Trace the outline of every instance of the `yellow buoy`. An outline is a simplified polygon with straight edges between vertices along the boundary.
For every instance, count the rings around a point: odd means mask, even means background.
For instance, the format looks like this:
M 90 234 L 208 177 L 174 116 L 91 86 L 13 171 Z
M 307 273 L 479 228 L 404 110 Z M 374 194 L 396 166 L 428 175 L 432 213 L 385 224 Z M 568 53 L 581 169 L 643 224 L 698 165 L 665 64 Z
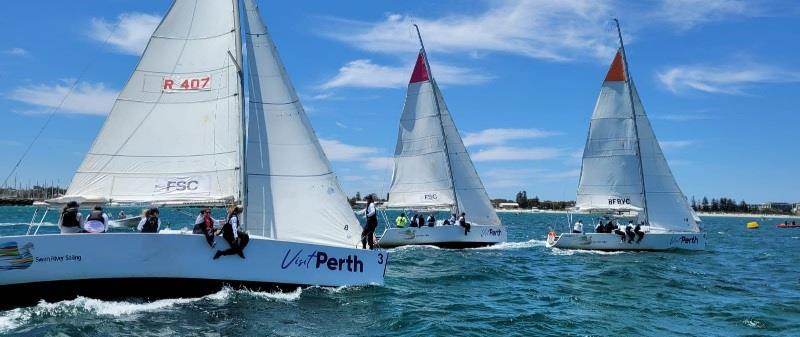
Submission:
M 758 222 L 754 221 L 750 222 L 749 221 L 746 225 L 747 229 L 755 229 L 759 228 L 759 226 Z

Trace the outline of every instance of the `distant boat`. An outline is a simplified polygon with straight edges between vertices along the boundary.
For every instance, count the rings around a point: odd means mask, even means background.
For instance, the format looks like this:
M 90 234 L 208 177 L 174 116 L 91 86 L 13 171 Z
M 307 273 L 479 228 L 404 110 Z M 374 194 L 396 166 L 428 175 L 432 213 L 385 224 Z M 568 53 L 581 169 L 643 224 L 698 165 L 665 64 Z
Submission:
M 298 98 L 254 0 L 244 0 L 244 36 L 246 43 L 248 77 L 243 71 L 239 0 L 175 0 L 149 41 L 133 73 L 117 99 L 100 132 L 73 179 L 65 196 L 49 201 L 56 204 L 79 200 L 84 206 L 109 203 L 172 206 L 244 205 L 243 226 L 251 235 L 244 253 L 247 257 L 227 256 L 213 260 L 215 249 L 228 249 L 228 244 L 218 237 L 216 248 L 210 248 L 203 236 L 169 231 L 151 234 L 133 233 L 22 235 L 1 238 L 0 289 L 4 297 L 1 306 L 84 296 L 106 298 L 137 296 L 146 298 L 193 296 L 215 292 L 224 285 L 254 289 L 293 289 L 299 286 L 336 286 L 382 284 L 388 259 L 386 251 L 356 249 L 360 229 Z M 249 118 L 245 119 L 243 82 L 249 81 Z
M 800 228 L 800 224 L 798 224 L 794 221 L 791 222 L 793 223 L 784 222 L 786 223 L 780 223 L 775 226 L 778 228 Z
M 465 234 L 464 228 L 456 224 L 443 226 L 441 220 L 433 227 L 386 228 L 378 242 L 379 247 L 393 247 L 407 245 L 432 245 L 449 248 L 461 248 L 487 246 L 506 241 L 507 235 L 506 227 L 502 225 L 468 154 L 436 82 L 431 73 L 424 46 L 418 28 L 415 24 L 421 47 L 408 87 L 403 111 L 401 117 L 397 144 L 394 157 L 394 172 L 386 207 L 418 210 L 422 213 L 431 213 L 444 207 L 454 213 L 465 212 L 467 221 L 471 224 L 471 230 Z
M 141 214 L 140 216 L 127 217 L 122 219 L 113 219 L 109 221 L 109 226 L 112 227 L 128 227 L 133 228 L 137 227 L 142 218 Z
M 672 174 L 652 128 L 628 70 L 625 50 L 618 21 L 617 23 L 620 45 L 603 84 L 591 120 L 588 137 L 583 154 L 581 172 L 577 195 L 577 210 L 611 218 L 623 218 L 623 227 L 628 220 L 643 224 L 645 234 L 640 242 L 633 240 L 622 240 L 619 234 L 609 233 L 567 233 L 557 235 L 553 231 L 548 235 L 547 246 L 568 249 L 605 250 L 669 250 L 673 249 L 704 250 L 706 245 L 706 234 L 701 232 L 698 219 L 676 182 Z

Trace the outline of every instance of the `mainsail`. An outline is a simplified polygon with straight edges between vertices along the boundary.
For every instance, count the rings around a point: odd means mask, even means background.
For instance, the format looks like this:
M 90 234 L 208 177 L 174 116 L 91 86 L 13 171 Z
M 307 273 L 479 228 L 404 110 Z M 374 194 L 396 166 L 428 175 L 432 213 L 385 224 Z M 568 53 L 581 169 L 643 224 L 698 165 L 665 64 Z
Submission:
M 316 243 L 352 247 L 360 238 L 359 234 L 360 226 L 343 193 L 305 113 L 271 38 L 262 20 L 255 0 L 244 0 L 245 26 L 249 80 L 249 109 L 246 163 L 247 181 L 246 222 L 250 231 L 276 240 Z
M 76 173 L 64 197 L 54 200 L 58 202 L 73 200 L 95 202 L 202 203 L 219 203 L 234 202 L 240 199 L 241 171 L 242 108 L 241 83 L 237 70 L 240 57 L 237 1 L 176 0 L 172 5 L 152 36 L 135 70 L 119 95 L 100 132 Z
M 697 218 L 677 184 L 660 147 L 635 87 L 625 67 L 624 54 L 621 48 L 616 55 L 603 84 L 593 113 L 583 157 L 582 168 L 577 197 L 577 208 L 586 211 L 639 211 L 642 222 L 646 218 L 652 231 L 699 231 Z
M 501 223 L 491 204 L 487 194 L 462 141 L 436 82 L 430 72 L 424 48 L 420 51 L 411 77 L 401 118 L 394 158 L 394 172 L 387 207 L 450 207 L 467 213 L 470 220 L 480 224 L 495 225 Z

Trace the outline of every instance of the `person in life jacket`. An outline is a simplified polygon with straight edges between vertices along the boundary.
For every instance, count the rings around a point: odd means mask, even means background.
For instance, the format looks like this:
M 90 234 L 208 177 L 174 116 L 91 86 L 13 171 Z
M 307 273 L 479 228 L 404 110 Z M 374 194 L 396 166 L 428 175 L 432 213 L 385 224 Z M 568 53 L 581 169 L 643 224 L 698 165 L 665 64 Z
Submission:
M 370 249 L 374 249 L 374 233 L 377 227 L 378 222 L 377 219 L 377 212 L 373 197 L 371 194 L 366 197 L 367 205 L 364 210 L 357 212 L 364 215 L 366 219 L 366 224 L 363 229 L 361 235 L 362 249 L 366 249 L 367 243 Z
M 465 217 L 465 212 L 462 212 L 458 218 L 458 220 L 457 221 L 460 226 L 464 227 L 465 231 L 465 235 L 467 235 L 470 230 L 471 226 L 466 220 Z
M 401 213 L 395 220 L 397 229 L 398 228 L 405 228 L 409 221 L 405 214 L 406 213 Z
M 429 227 L 434 227 L 436 221 L 434 216 L 432 212 L 426 219 L 426 222 Z
M 214 225 L 219 222 L 211 216 L 211 208 L 205 208 L 200 210 L 200 214 L 197 216 L 193 230 L 193 234 L 202 234 L 205 236 L 206 240 L 210 247 L 214 248 L 216 246 L 215 237 L 215 229 Z
M 627 243 L 632 243 L 632 242 L 636 236 L 635 232 L 634 231 L 634 227 L 633 222 L 629 220 L 629 222 L 626 226 L 625 229 L 625 233 L 627 237 Z
M 233 206 L 229 210 L 226 223 L 222 226 L 222 237 L 229 243 L 230 247 L 229 249 L 222 251 L 218 249 L 213 258 L 213 259 L 217 259 L 222 256 L 237 254 L 243 259 L 245 258 L 243 250 L 249 241 L 249 235 L 243 232 L 239 231 L 240 222 L 239 221 L 239 216 L 241 213 L 241 208 L 237 206 Z
M 583 233 L 583 224 L 581 220 L 578 220 L 574 225 L 572 231 L 572 233 L 580 234 Z
M 637 244 L 640 243 L 643 238 L 645 233 L 641 230 L 641 226 L 643 225 L 643 222 L 639 222 L 641 223 L 637 223 L 634 229 L 634 233 L 636 234 L 637 238 L 636 242 Z
M 74 201 L 70 201 L 62 210 L 59 219 L 58 225 L 62 234 L 83 233 L 83 219 L 81 214 L 79 211 L 79 204 Z
M 92 211 L 88 215 L 84 224 L 84 231 L 91 233 L 103 233 L 107 231 L 108 227 L 108 216 L 103 210 L 101 206 L 95 206 Z
M 159 218 L 159 209 L 154 207 L 147 210 L 137 226 L 138 230 L 143 233 L 158 233 L 161 225 L 161 222 Z

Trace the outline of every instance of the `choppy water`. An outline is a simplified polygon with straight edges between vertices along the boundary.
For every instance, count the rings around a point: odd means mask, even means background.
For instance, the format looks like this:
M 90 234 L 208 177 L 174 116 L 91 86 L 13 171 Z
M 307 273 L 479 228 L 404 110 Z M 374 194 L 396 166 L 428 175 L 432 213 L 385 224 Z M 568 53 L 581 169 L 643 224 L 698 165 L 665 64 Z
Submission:
M 760 219 L 761 230 L 745 230 L 746 218 L 705 217 L 704 222 L 708 237 L 708 251 L 695 253 L 604 253 L 552 250 L 543 246 L 548 225 L 566 222 L 563 214 L 500 214 L 509 229 L 509 243 L 483 249 L 443 250 L 430 247 L 406 247 L 392 250 L 384 287 L 312 288 L 279 294 L 227 289 L 201 298 L 114 302 L 84 298 L 0 312 L 0 335 L 58 335 L 81 336 L 128 335 L 146 336 L 189 335 L 275 335 L 356 336 L 459 335 L 476 336 L 499 335 L 632 335 L 666 336 L 671 335 L 727 336 L 736 335 L 800 336 L 800 229 L 775 229 L 778 219 Z M 0 236 L 26 232 L 32 208 L 0 208 Z M 165 209 L 161 217 L 174 224 L 191 222 L 189 216 Z M 43 226 L 40 232 L 56 232 L 55 226 Z M 46 222 L 55 223 L 55 216 Z

